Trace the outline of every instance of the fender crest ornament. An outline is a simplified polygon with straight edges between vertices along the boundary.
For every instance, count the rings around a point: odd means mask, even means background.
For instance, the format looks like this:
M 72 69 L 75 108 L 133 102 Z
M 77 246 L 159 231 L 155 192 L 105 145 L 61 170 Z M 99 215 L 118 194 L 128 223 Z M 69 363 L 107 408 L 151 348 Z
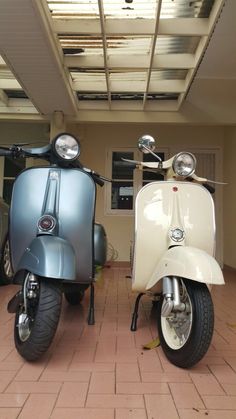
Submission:
M 170 238 L 174 241 L 178 242 L 183 241 L 185 237 L 185 233 L 184 230 L 183 230 L 179 228 L 175 228 L 170 231 Z

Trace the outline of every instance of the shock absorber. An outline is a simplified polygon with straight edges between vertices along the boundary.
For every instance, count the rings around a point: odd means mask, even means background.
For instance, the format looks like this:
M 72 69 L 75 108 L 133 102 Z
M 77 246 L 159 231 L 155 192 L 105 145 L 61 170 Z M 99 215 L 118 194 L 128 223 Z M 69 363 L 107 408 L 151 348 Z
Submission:
M 181 302 L 180 297 L 179 279 L 175 277 L 164 277 L 163 280 L 163 296 L 164 298 L 162 306 L 162 313 L 161 313 L 163 317 L 167 317 L 170 315 L 171 311 L 184 311 L 185 309 L 185 304 Z

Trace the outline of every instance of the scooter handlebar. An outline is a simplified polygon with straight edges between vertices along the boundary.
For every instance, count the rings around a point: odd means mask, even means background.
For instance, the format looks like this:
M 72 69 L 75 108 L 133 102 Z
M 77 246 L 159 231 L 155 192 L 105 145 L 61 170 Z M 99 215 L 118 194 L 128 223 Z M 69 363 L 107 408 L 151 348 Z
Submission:
M 82 167 L 82 169 L 92 177 L 96 184 L 97 183 L 100 187 L 104 186 L 104 182 L 111 182 L 111 180 L 107 178 L 92 170 L 85 167 Z
M 49 151 L 51 146 L 49 145 L 39 148 L 26 148 L 16 144 L 8 148 L 6 147 L 1 147 L 0 145 L 0 156 L 10 156 L 14 158 L 17 158 L 21 157 L 25 158 L 30 157 L 41 158 L 45 158 L 45 154 Z
M 215 192 L 215 188 L 212 186 L 206 183 L 203 183 L 203 186 L 212 194 L 216 193 Z
M 13 154 L 11 150 L 3 148 L 0 148 L 0 156 L 13 156 Z
M 124 167 L 134 169 L 138 166 L 136 165 L 140 162 L 134 161 L 128 161 L 122 160 L 124 161 L 118 161 L 114 162 L 114 166 L 119 167 Z
M 100 178 L 101 177 L 95 174 L 92 175 L 94 182 L 95 180 L 95 184 L 96 182 L 99 186 L 103 187 L 104 185 L 104 181 Z

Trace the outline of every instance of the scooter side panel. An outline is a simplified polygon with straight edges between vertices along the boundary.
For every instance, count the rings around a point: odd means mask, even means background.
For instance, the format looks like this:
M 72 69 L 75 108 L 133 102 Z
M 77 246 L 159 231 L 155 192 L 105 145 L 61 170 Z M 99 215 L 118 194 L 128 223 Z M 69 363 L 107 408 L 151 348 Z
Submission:
M 135 218 L 135 241 L 133 271 L 132 275 L 133 279 L 132 288 L 136 291 L 145 291 L 148 283 L 153 273 L 156 266 L 163 256 L 169 247 L 178 245 L 185 246 L 191 246 L 201 249 L 210 255 L 214 255 L 215 241 L 215 229 L 214 206 L 212 198 L 208 191 L 200 185 L 187 182 L 181 182 L 169 181 L 167 182 L 154 182 L 149 184 L 142 188 L 138 194 L 136 201 Z M 180 242 L 176 242 L 171 239 L 171 230 L 178 228 L 184 231 L 184 240 Z
M 43 212 L 47 195 L 49 172 L 54 171 L 59 175 L 59 184 L 55 198 L 55 213 L 58 220 L 58 236 L 67 241 L 71 244 L 74 250 L 76 259 L 76 280 L 86 283 L 91 281 L 93 277 L 93 256 L 94 251 L 93 240 L 93 225 L 95 201 L 95 186 L 93 181 L 89 175 L 78 169 L 65 169 L 54 167 L 44 167 L 40 168 L 31 168 L 26 170 L 19 175 L 14 184 L 10 214 L 10 234 L 12 257 L 13 268 L 16 273 L 19 263 L 25 250 L 37 235 L 37 223 Z

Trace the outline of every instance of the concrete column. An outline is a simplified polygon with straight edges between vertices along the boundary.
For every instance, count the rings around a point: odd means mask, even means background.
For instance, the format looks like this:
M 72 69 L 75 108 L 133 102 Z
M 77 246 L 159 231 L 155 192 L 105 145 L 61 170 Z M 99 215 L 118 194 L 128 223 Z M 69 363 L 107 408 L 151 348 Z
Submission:
M 50 123 L 50 141 L 57 135 L 61 133 L 66 131 L 66 122 L 64 113 L 61 111 L 55 111 L 52 116 Z

